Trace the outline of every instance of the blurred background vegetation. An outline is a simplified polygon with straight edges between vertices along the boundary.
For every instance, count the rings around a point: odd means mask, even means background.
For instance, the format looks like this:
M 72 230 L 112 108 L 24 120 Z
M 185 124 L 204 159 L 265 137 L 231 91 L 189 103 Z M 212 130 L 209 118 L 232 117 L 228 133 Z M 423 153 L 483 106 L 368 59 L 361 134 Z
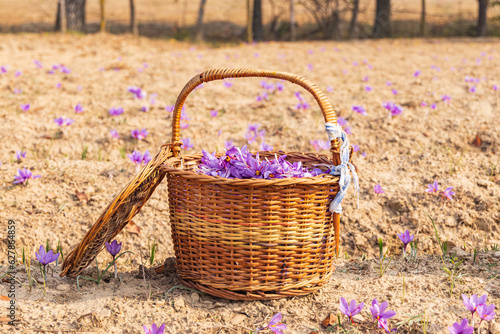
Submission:
M 103 31 L 114 34 L 130 33 L 155 38 L 172 38 L 180 40 L 204 41 L 213 42 L 315 40 L 331 40 L 400 37 L 500 36 L 500 0 L 21 0 L 0 0 L 0 32 L 7 33 L 69 31 L 79 33 L 91 34 Z

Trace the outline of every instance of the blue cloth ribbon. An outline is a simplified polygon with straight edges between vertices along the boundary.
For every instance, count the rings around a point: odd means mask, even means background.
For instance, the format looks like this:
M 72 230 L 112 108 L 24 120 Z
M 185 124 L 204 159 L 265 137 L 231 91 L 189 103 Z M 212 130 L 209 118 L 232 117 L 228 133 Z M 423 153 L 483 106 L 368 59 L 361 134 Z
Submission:
M 342 202 L 345 196 L 348 187 L 351 182 L 351 173 L 357 197 L 358 206 L 359 208 L 359 194 L 360 190 L 359 185 L 359 180 L 356 171 L 355 166 L 349 162 L 349 143 L 347 135 L 340 125 L 327 122 L 325 126 L 330 141 L 337 139 L 342 139 L 342 144 L 340 148 L 340 157 L 341 163 L 337 166 L 329 166 L 331 170 L 330 174 L 332 175 L 339 176 L 339 191 L 334 199 L 330 204 L 329 210 L 333 213 L 342 213 Z

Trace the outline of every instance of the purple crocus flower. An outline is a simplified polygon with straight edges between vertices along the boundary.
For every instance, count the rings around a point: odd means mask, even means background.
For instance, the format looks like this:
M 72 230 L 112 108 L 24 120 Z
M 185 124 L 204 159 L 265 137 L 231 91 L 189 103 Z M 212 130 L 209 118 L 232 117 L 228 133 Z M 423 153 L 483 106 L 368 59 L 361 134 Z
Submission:
M 380 183 L 377 183 L 374 187 L 374 192 L 377 194 L 382 194 L 386 192 L 383 190 L 381 185 L 380 184 Z
M 413 75 L 414 77 L 418 77 L 421 73 L 421 72 L 422 71 L 419 70 L 415 71 Z
M 37 60 L 35 60 L 33 61 L 35 65 L 37 68 L 41 68 L 43 67 L 41 62 Z
M 308 63 L 307 66 L 310 71 L 313 71 L 313 65 L 310 63 Z
M 61 65 L 60 70 L 63 73 L 67 74 L 71 73 L 71 70 L 65 66 L 63 65 Z
M 7 71 L 8 66 L 2 65 L 4 66 L 0 66 L 0 73 L 4 74 L 7 73 L 8 69 Z
M 247 131 L 244 136 L 247 140 L 249 144 L 251 144 L 256 141 L 257 137 L 263 133 L 258 131 L 260 124 L 256 123 L 257 124 L 249 124 Z
M 55 261 L 56 261 L 60 254 L 58 253 L 54 254 L 52 250 L 50 250 L 46 252 L 45 248 L 41 245 L 38 252 L 35 252 L 35 256 L 39 263 L 43 265 L 44 267 L 49 264 Z
M 398 234 L 397 235 L 398 237 L 404 245 L 403 251 L 405 254 L 407 245 L 413 241 L 415 236 L 410 235 L 410 233 L 407 229 L 404 233 Z
M 388 306 L 388 302 L 386 301 L 381 304 L 379 304 L 377 299 L 375 298 L 372 302 L 372 307 L 370 307 L 370 310 L 372 314 L 372 319 L 377 321 L 379 325 L 379 328 L 383 328 L 387 330 L 387 319 L 389 319 L 395 315 L 396 315 L 396 312 L 391 310 L 386 310 Z
M 281 82 L 277 82 L 275 86 L 278 91 L 283 91 L 284 87 L 284 86 Z
M 132 87 L 128 87 L 127 91 L 133 94 L 134 98 L 141 99 L 147 97 L 147 93 L 140 88 L 133 86 Z
M 74 121 L 73 119 L 63 117 L 62 115 L 61 117 L 54 119 L 54 121 L 57 125 L 62 126 L 66 125 L 67 126 L 71 125 Z
M 81 103 L 78 103 L 75 107 L 75 109 L 74 109 L 76 113 L 80 113 L 84 111 L 83 109 L 83 105 L 82 107 Z
M 368 156 L 367 155 L 366 151 L 365 153 L 364 151 L 361 155 L 364 157 Z
M 474 327 L 472 327 L 468 326 L 468 321 L 467 319 L 463 319 L 461 323 L 459 324 L 455 322 L 452 326 L 453 327 L 448 327 L 450 334 L 472 334 L 474 331 Z
M 476 91 L 476 86 L 471 86 L 469 89 L 469 93 L 475 93 Z
M 398 93 L 399 92 L 395 89 L 392 89 L 391 91 L 393 95 L 397 95 Z
M 15 77 L 18 77 L 22 75 L 22 72 L 18 70 L 15 72 Z
M 143 163 L 146 165 L 150 162 L 152 158 L 150 154 L 149 150 L 146 150 L 143 156 Z
M 435 110 L 437 107 L 436 103 L 432 103 L 430 107 L 431 109 Z
M 141 152 L 140 151 L 134 150 L 132 154 L 127 154 L 127 156 L 131 161 L 132 162 L 138 166 L 143 162 L 143 156 Z
M 353 147 L 353 152 L 355 152 L 359 151 L 360 147 L 356 144 L 355 144 L 351 147 Z
M 484 320 L 489 321 L 493 320 L 496 314 L 496 312 L 494 312 L 495 308 L 495 306 L 496 305 L 492 304 L 488 306 L 486 304 L 482 304 L 477 306 L 477 312 L 479 316 L 481 322 Z
M 20 106 L 21 110 L 26 111 L 28 111 L 30 108 L 30 104 L 21 104 Z
M 352 317 L 359 313 L 363 309 L 364 305 L 364 303 L 359 303 L 361 304 L 356 305 L 356 301 L 354 299 L 348 304 L 345 298 L 341 296 L 340 303 L 340 309 L 342 313 L 348 317 L 351 321 L 353 324 L 353 319 Z
M 119 254 L 119 253 L 121 249 L 122 242 L 118 243 L 117 240 L 113 240 L 111 243 L 105 242 L 106 248 L 108 252 L 112 255 L 113 259 L 114 259 L 117 254 Z
M 422 107 L 426 107 L 427 105 L 427 103 L 423 101 L 420 103 L 421 108 Z
M 453 187 L 448 187 L 448 189 L 447 187 L 443 193 L 443 195 L 449 199 L 449 200 L 453 200 L 452 196 L 455 195 L 455 192 L 452 191 Z
M 329 141 L 317 140 L 311 140 L 310 143 L 314 148 L 317 151 L 330 149 L 330 143 Z
M 327 86 L 326 89 L 327 92 L 333 92 L 333 88 L 331 86 Z
M 132 138 L 136 139 L 137 140 L 141 140 L 145 139 L 148 134 L 148 131 L 144 128 L 141 130 L 137 129 L 131 130 L 131 134 Z
M 340 115 L 337 119 L 337 123 L 341 126 L 343 126 L 347 125 L 347 120 L 341 116 Z
M 496 91 L 498 90 L 498 86 L 497 85 L 493 85 L 492 88 L 495 92 Z
M 287 329 L 287 325 L 285 324 L 280 323 L 282 317 L 282 313 L 278 313 L 272 317 L 268 325 L 262 329 L 267 329 L 271 330 L 274 334 L 283 334 L 283 330 Z
M 225 144 L 225 149 L 228 150 L 234 147 L 233 142 L 234 141 L 226 141 Z
M 148 107 L 150 106 L 142 106 L 140 110 L 140 111 L 144 112 L 148 112 L 150 108 Z
M 471 317 L 473 317 L 475 312 L 477 311 L 478 306 L 483 305 L 485 305 L 487 299 L 487 295 L 486 294 L 480 297 L 477 296 L 477 294 L 473 294 L 470 299 L 464 294 L 462 294 L 463 302 L 464 306 L 471 312 Z
M 383 102 L 382 105 L 385 108 L 390 112 L 392 116 L 397 116 L 403 113 L 403 108 L 400 106 L 392 102 Z
M 437 193 L 439 189 L 439 186 L 436 178 L 432 184 L 428 184 L 428 189 L 425 190 L 425 191 L 430 193 L 431 192 Z
M 170 105 L 172 106 L 165 106 L 165 110 L 170 113 L 173 112 L 173 111 L 175 107 L 175 105 Z
M 344 130 L 346 133 L 347 134 L 351 135 L 352 134 L 351 127 L 346 126 L 344 129 Z
M 386 81 L 386 85 L 388 86 L 392 86 L 392 82 L 388 81 Z
M 368 85 L 367 84 L 364 88 L 366 92 L 368 92 L 372 91 L 372 87 Z
M 351 107 L 353 111 L 365 116 L 367 115 L 366 109 L 364 107 L 355 105 Z
M 272 146 L 268 144 L 263 141 L 262 142 L 260 146 L 260 151 L 271 151 L 273 150 L 273 146 Z
M 441 101 L 442 99 L 444 103 L 450 103 L 451 99 L 451 96 L 447 95 L 441 95 Z
M 13 92 L 15 93 L 13 94 L 21 94 L 22 92 L 22 90 L 18 88 L 15 88 Z
M 16 151 L 16 160 L 20 161 L 21 160 L 23 159 L 21 158 L 26 158 L 26 156 L 27 152 L 20 150 L 22 151 Z
M 120 136 L 118 132 L 114 129 L 112 129 L 111 131 L 110 129 L 110 134 L 112 138 L 116 138 L 116 139 L 120 138 Z
M 121 107 L 113 107 L 109 109 L 109 114 L 112 116 L 117 116 L 121 115 L 124 111 L 125 110 Z
M 210 113 L 210 115 L 212 118 L 217 117 L 218 113 L 218 111 L 216 110 L 211 110 Z
M 181 147 L 185 150 L 189 150 L 194 147 L 194 144 L 192 143 L 190 137 L 181 139 L 182 143 L 183 143 Z
M 31 171 L 23 167 L 22 171 L 21 169 L 17 169 L 18 175 L 14 175 L 15 181 L 12 183 L 17 184 L 24 183 L 28 184 L 28 180 L 31 178 L 35 179 L 40 177 L 42 176 L 38 175 L 33 176 Z
M 165 329 L 165 324 L 163 324 L 159 327 L 154 323 L 153 323 L 150 330 L 146 325 L 143 325 L 143 327 L 145 334 L 163 334 Z
M 229 81 L 225 80 L 223 80 L 224 87 L 229 88 L 233 86 L 233 83 Z

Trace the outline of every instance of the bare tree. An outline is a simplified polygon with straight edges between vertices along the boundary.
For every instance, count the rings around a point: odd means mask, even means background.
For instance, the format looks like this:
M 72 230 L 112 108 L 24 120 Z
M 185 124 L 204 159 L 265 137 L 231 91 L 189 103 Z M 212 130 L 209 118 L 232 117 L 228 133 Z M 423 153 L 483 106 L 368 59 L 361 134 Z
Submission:
M 353 39 L 355 37 L 355 33 L 357 21 L 357 17 L 359 12 L 359 0 L 353 0 L 353 4 L 352 13 L 351 19 L 349 27 L 349 38 Z
M 63 14 L 64 9 L 66 13 L 65 17 L 66 21 L 65 27 L 69 30 L 78 31 L 83 32 L 85 27 L 85 10 L 86 0 L 62 0 L 58 2 L 56 18 L 55 31 L 63 31 L 63 20 L 64 22 Z
M 263 27 L 262 20 L 262 0 L 254 0 L 253 7 L 252 33 L 255 41 L 263 41 L 264 39 Z
M 200 3 L 198 15 L 196 27 L 195 38 L 196 41 L 201 42 L 203 39 L 203 20 L 206 2 L 206 0 L 200 0 Z
M 130 29 L 131 33 L 135 36 L 138 36 L 139 32 L 138 31 L 138 25 L 135 14 L 135 5 L 134 0 L 130 0 Z
M 339 39 L 341 35 L 340 22 L 340 14 L 342 10 L 340 7 L 340 0 L 302 0 L 301 4 L 311 13 L 319 28 L 323 33 L 325 39 Z
M 420 29 L 420 35 L 424 37 L 425 37 L 426 33 L 426 0 L 421 0 L 421 10 Z
M 105 11 L 105 0 L 99 0 L 100 4 L 100 31 L 101 33 L 105 32 L 106 28 Z
M 372 38 L 382 38 L 391 36 L 391 27 L 390 23 L 391 5 L 390 0 L 376 0 L 376 7 L 375 18 L 372 35 Z
M 480 36 L 486 36 L 487 29 L 487 9 L 489 4 L 489 0 L 478 0 L 479 7 L 478 8 L 478 26 L 477 35 Z
M 295 19 L 294 0 L 290 0 L 290 27 L 291 37 L 291 41 L 295 41 L 296 39 L 296 38 Z

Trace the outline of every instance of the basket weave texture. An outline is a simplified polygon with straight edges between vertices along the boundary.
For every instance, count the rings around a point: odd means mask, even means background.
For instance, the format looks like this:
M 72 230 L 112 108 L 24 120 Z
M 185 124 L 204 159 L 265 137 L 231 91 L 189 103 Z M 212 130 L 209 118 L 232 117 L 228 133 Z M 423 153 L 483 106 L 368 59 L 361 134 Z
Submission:
M 179 156 L 180 147 L 174 147 L 173 154 L 160 169 L 167 173 L 171 227 L 179 277 L 184 285 L 223 298 L 238 300 L 261 300 L 308 294 L 318 289 L 328 280 L 334 269 L 333 259 L 338 249 L 339 215 L 328 212 L 329 205 L 339 190 L 339 178 L 328 174 L 314 177 L 275 179 L 231 179 L 201 174 L 194 169 L 200 164 L 201 154 Z M 175 106 L 173 118 L 172 143 L 178 142 L 180 137 L 180 111 L 189 93 L 201 83 L 228 78 L 249 77 L 267 77 L 287 80 L 300 85 L 312 94 L 320 106 L 326 122 L 336 123 L 336 118 L 330 103 L 319 89 L 304 78 L 285 73 L 260 70 L 212 70 L 197 75 L 184 87 Z M 340 160 L 338 154 L 339 144 L 336 138 L 331 144 L 333 156 L 296 152 L 258 152 L 262 159 L 286 154 L 289 162 L 302 161 L 305 167 L 338 164 Z

